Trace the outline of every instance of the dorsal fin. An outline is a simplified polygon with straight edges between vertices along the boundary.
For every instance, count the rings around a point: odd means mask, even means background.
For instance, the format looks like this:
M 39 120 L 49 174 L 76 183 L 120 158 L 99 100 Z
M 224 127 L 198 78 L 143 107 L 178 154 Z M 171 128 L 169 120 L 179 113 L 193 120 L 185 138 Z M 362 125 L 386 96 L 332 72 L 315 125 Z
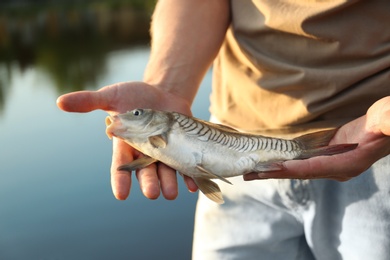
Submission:
M 220 124 L 215 124 L 216 129 L 217 128 L 221 128 L 219 129 L 227 131 L 239 132 L 238 130 L 229 126 Z

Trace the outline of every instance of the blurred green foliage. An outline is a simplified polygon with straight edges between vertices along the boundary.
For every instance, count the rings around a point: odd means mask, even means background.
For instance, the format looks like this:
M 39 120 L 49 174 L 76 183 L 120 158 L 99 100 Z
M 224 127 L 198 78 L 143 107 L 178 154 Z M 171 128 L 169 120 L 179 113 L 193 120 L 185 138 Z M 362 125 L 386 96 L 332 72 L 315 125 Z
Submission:
M 108 52 L 141 44 L 145 45 L 149 43 L 149 29 L 150 19 L 156 0 L 124 0 L 30 1 L 3 1 L 0 5 L 0 107 L 6 97 L 8 82 L 12 77 L 12 69 L 15 65 L 22 71 L 33 66 L 45 72 L 55 83 L 55 87 L 59 93 L 85 89 L 88 86 L 94 85 L 97 79 L 105 70 L 106 57 Z
M 151 14 L 157 1 L 158 0 L 59 0 L 55 1 L 51 0 L 2 0 L 0 3 L 0 14 L 6 13 L 12 15 L 22 16 L 27 15 L 33 15 L 37 12 L 47 9 L 59 9 L 63 10 L 68 9 L 84 9 L 93 8 L 98 6 L 107 9 L 111 9 L 115 10 L 124 6 L 128 6 L 137 11 L 147 12 Z

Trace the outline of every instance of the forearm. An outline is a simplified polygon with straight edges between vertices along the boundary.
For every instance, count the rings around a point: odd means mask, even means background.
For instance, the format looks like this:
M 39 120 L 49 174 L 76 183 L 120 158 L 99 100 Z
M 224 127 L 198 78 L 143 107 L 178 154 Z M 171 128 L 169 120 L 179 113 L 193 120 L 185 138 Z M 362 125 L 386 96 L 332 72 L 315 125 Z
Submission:
M 144 78 L 145 82 L 163 89 L 173 94 L 178 95 L 186 100 L 191 104 L 201 81 L 218 52 L 221 45 L 230 22 L 230 12 L 229 1 L 225 0 L 160 0 L 157 5 L 153 17 L 151 30 L 152 42 L 152 46 L 150 59 L 146 69 Z

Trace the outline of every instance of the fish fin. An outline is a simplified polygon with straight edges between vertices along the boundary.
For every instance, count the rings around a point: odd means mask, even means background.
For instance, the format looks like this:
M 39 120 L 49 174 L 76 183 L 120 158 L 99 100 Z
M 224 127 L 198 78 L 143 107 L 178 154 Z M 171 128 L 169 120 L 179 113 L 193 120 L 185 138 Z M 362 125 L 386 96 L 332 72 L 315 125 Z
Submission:
M 233 131 L 234 132 L 238 132 L 238 130 L 233 128 L 232 127 L 220 124 L 216 124 L 217 127 L 223 130 Z
M 212 178 L 216 178 L 221 180 L 227 183 L 232 185 L 232 183 L 225 178 L 221 176 L 217 175 L 213 173 L 212 173 L 206 169 L 202 166 L 198 164 L 198 165 L 195 167 L 199 170 L 207 174 Z
M 165 148 L 167 144 L 167 138 L 162 135 L 156 135 L 154 136 L 150 136 L 148 139 L 150 143 L 151 143 L 153 147 L 158 148 Z
M 283 164 L 283 162 L 277 162 L 261 163 L 261 162 L 255 165 L 254 172 L 264 172 L 277 171 L 285 169 L 285 167 Z
M 334 129 L 319 131 L 307 134 L 297 137 L 293 139 L 294 141 L 298 142 L 301 148 L 307 150 L 322 147 L 327 146 L 337 131 L 339 129 L 336 129 L 338 128 Z
M 294 159 L 307 159 L 312 157 L 321 156 L 328 156 L 347 152 L 355 149 L 358 145 L 357 143 L 352 143 L 354 144 L 339 144 L 328 146 L 313 149 L 301 151 L 303 152 L 296 158 Z
M 214 182 L 209 179 L 202 177 L 195 177 L 197 178 L 193 178 L 195 183 L 205 196 L 211 200 L 219 204 L 223 204 L 224 202 L 221 191 L 218 185 Z
M 126 171 L 131 172 L 134 170 L 135 170 L 146 167 L 153 163 L 157 161 L 157 160 L 148 156 L 145 156 L 141 158 L 135 160 L 130 163 L 122 165 L 117 168 L 118 171 Z
M 215 123 L 211 123 L 213 122 L 203 120 L 198 118 L 193 118 L 192 116 L 192 119 L 204 124 L 210 127 L 216 128 L 220 130 L 223 130 L 233 132 L 239 132 L 238 130 L 232 127 L 226 125 Z
M 336 133 L 338 129 L 333 129 L 329 130 L 320 131 L 308 134 L 293 139 L 299 144 L 303 151 L 302 151 L 301 155 L 294 159 L 305 159 L 317 156 L 321 156 L 325 155 L 327 156 L 331 155 L 338 154 L 350 151 L 356 148 L 358 145 L 357 143 L 345 144 L 328 145 L 330 141 Z

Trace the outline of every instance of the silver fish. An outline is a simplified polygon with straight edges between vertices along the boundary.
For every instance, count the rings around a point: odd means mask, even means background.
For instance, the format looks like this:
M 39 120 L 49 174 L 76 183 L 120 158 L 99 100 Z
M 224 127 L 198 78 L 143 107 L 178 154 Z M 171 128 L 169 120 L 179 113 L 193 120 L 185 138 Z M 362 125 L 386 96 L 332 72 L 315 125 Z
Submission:
M 121 166 L 117 169 L 130 172 L 145 167 L 155 162 L 160 161 L 183 174 L 192 178 L 203 193 L 210 199 L 217 203 L 224 203 L 220 187 L 210 179 L 218 179 L 231 184 L 226 178 L 254 172 L 262 172 L 280 170 L 284 168 L 282 163 L 287 160 L 304 159 L 324 155 L 330 155 L 347 152 L 356 148 L 358 144 L 340 144 L 328 146 L 329 142 L 336 130 L 327 130 L 304 135 L 290 140 L 241 133 L 232 128 L 212 123 L 174 112 L 166 112 L 147 109 L 136 109 L 129 112 L 106 118 L 106 133 L 110 139 L 114 136 L 122 139 L 127 143 L 144 154 L 146 156 Z

